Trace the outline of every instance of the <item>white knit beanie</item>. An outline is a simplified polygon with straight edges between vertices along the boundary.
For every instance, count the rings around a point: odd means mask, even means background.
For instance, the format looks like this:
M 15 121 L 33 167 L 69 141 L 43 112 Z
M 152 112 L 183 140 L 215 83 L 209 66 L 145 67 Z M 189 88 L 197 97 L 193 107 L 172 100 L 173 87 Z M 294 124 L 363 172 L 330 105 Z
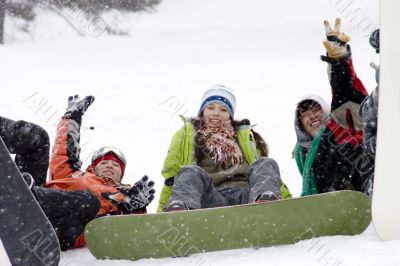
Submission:
M 200 107 L 199 111 L 199 115 L 203 112 L 206 106 L 212 103 L 219 103 L 225 105 L 228 110 L 232 119 L 234 119 L 234 114 L 236 105 L 236 101 L 233 90 L 230 88 L 223 85 L 214 85 L 205 92 L 202 98 Z

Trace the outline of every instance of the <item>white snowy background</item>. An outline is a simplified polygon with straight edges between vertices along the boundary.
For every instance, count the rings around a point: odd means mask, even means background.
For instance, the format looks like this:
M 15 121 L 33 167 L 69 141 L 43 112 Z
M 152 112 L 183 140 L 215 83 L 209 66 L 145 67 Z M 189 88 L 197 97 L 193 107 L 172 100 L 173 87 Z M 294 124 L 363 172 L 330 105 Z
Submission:
M 330 102 L 330 89 L 326 71 L 326 64 L 318 58 L 325 53 L 322 43 L 324 36 L 323 20 L 328 19 L 333 23 L 336 17 L 341 17 L 343 22 L 342 30 L 351 36 L 355 69 L 369 92 L 375 87 L 374 72 L 369 66 L 370 62 L 379 62 L 379 58 L 368 44 L 369 33 L 379 26 L 379 2 L 356 0 L 282 1 L 246 0 L 164 0 L 153 13 L 135 15 L 113 12 L 101 16 L 104 21 L 129 33 L 125 36 L 101 34 L 96 37 L 80 37 L 70 24 L 85 31 L 87 25 L 72 14 L 66 16 L 41 10 L 29 34 L 17 31 L 18 20 L 8 20 L 6 26 L 6 46 L 0 46 L 0 108 L 2 116 L 31 121 L 43 126 L 54 140 L 57 121 L 64 112 L 69 94 L 96 95 L 96 100 L 84 116 L 83 127 L 93 126 L 96 130 L 82 129 L 82 160 L 86 168 L 92 152 L 98 147 L 108 145 L 122 148 L 128 159 L 125 181 L 131 183 L 146 173 L 155 181 L 157 190 L 161 190 L 163 179 L 160 172 L 172 135 L 182 124 L 177 114 L 193 115 L 197 113 L 202 93 L 212 84 L 225 84 L 235 89 L 237 100 L 236 118 L 249 118 L 269 144 L 271 157 L 279 163 L 282 177 L 295 197 L 300 195 L 301 179 L 291 155 L 296 140 L 293 127 L 294 109 L 299 98 L 306 94 L 319 94 Z M 292 245 L 266 248 L 236 250 L 195 255 L 185 258 L 150 259 L 133 262 L 127 261 L 96 260 L 86 248 L 64 252 L 60 265 L 208 265 L 304 265 L 351 266 L 400 265 L 400 241 L 379 242 L 372 225 L 361 236 L 326 237 L 305 241 Z M 149 212 L 156 212 L 158 197 L 149 207 Z

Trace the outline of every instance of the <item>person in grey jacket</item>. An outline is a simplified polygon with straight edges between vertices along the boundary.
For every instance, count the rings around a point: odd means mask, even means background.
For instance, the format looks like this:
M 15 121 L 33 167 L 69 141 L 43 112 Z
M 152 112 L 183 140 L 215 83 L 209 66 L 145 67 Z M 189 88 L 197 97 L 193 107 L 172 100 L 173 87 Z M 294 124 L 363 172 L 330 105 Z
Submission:
M 360 115 L 364 125 L 363 129 L 364 143 L 365 150 L 367 151 L 367 156 L 365 157 L 365 161 L 374 161 L 376 152 L 376 141 L 378 121 L 378 113 L 379 91 L 379 87 L 380 67 L 371 62 L 371 67 L 375 69 L 375 77 L 377 85 L 373 92 L 365 99 L 361 105 L 360 110 Z M 365 174 L 365 181 L 363 185 L 363 189 L 367 192 L 368 195 L 372 195 L 374 175 L 374 164 L 370 164 L 372 165 Z M 369 41 L 372 47 L 375 48 L 377 54 L 380 50 L 379 45 L 379 28 L 370 34 L 370 39 Z

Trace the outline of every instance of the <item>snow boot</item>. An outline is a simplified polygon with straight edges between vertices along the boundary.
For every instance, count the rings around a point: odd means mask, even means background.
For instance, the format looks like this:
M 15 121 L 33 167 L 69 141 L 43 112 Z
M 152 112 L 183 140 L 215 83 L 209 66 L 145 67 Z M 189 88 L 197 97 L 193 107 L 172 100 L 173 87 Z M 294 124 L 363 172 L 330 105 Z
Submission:
M 261 194 L 255 199 L 254 203 L 263 203 L 272 201 L 281 199 L 273 192 L 271 191 L 266 191 Z
M 167 205 L 164 209 L 164 212 L 184 211 L 190 210 L 189 209 L 183 202 L 179 201 L 173 201 Z

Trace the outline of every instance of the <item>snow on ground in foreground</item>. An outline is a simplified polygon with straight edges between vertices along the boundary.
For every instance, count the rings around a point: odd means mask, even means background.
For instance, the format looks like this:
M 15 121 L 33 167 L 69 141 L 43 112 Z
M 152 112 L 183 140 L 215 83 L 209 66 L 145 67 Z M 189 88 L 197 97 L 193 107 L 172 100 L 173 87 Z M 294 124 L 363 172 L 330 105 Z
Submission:
M 371 61 L 378 62 L 378 57 L 368 43 L 368 34 L 378 23 L 378 2 L 352 1 L 346 10 L 339 1 L 291 1 L 269 2 L 261 0 L 164 0 L 154 13 L 125 17 L 121 21 L 124 29 L 129 29 L 129 36 L 100 36 L 96 38 L 80 38 L 59 16 L 45 13 L 38 17 L 33 35 L 16 40 L 0 49 L 0 85 L 2 92 L 0 103 L 3 116 L 36 122 L 46 128 L 53 140 L 57 120 L 64 112 L 68 96 L 75 94 L 95 94 L 96 100 L 85 115 L 83 126 L 95 126 L 95 131 L 82 129 L 82 157 L 84 165 L 88 164 L 91 152 L 100 146 L 109 145 L 120 147 L 128 156 L 125 182 L 133 182 L 145 173 L 157 182 L 156 188 L 160 191 L 163 181 L 160 172 L 172 135 L 182 124 L 177 114 L 195 115 L 204 89 L 214 84 L 225 84 L 234 88 L 237 96 L 236 118 L 249 118 L 266 139 L 270 147 L 270 156 L 279 162 L 282 177 L 296 197 L 301 192 L 301 179 L 291 155 L 294 144 L 293 115 L 297 100 L 305 94 L 314 93 L 322 96 L 329 101 L 330 92 L 325 63 L 318 59 L 325 52 L 321 43 L 324 37 L 323 19 L 328 19 L 333 22 L 335 17 L 343 17 L 343 31 L 350 34 L 356 71 L 370 92 L 375 86 L 374 71 L 368 66 Z M 400 241 L 380 242 L 371 226 L 362 235 L 353 237 L 343 236 L 318 238 L 293 245 L 258 249 L 246 249 L 195 255 L 187 258 L 142 260 L 137 262 L 119 261 L 97 261 L 86 248 L 64 252 L 61 265 L 249 265 L 400 265 Z M 111 23 L 118 21 L 114 14 L 103 17 Z M 149 207 L 150 213 L 156 210 L 158 197 Z
M 361 236 L 344 236 L 324 237 L 300 242 L 294 245 L 278 246 L 267 248 L 233 250 L 203 254 L 198 254 L 183 258 L 149 259 L 132 262 L 130 261 L 124 261 L 96 260 L 87 249 L 72 250 L 65 253 L 62 259 L 62 263 L 69 263 L 68 266 L 77 265 L 130 265 L 143 266 L 164 265 L 168 266 L 181 265 L 200 265 L 204 266 L 215 265 L 223 266 L 238 265 L 276 265 L 280 266 L 289 265 L 314 266 L 322 265 L 337 266 L 351 265 L 352 266 L 379 265 L 392 266 L 399 265 L 400 259 L 399 249 L 400 241 L 380 242 L 376 236 L 371 225 Z

